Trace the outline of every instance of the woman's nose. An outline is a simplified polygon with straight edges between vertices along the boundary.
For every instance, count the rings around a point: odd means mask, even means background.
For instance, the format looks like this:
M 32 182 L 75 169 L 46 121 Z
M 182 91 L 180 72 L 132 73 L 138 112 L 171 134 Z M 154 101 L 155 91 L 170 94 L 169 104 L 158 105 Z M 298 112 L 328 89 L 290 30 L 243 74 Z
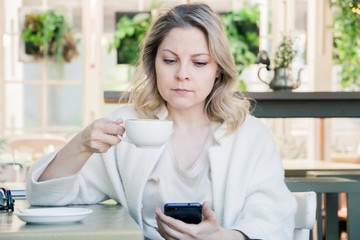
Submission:
M 176 78 L 180 80 L 188 80 L 190 79 L 190 75 L 189 66 L 187 64 L 181 63 L 183 64 L 179 64 L 179 68 L 177 70 L 176 74 Z

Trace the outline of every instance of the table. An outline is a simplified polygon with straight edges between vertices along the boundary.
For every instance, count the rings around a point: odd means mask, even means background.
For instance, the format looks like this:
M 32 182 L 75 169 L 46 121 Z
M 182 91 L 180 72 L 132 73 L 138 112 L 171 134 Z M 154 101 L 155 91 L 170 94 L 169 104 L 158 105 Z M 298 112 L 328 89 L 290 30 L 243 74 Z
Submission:
M 360 171 L 360 164 L 342 163 L 333 162 L 329 162 L 317 160 L 312 161 L 308 160 L 283 160 L 283 164 L 285 171 L 285 176 L 288 177 L 306 177 L 308 171 L 344 171 L 353 172 Z
M 338 209 L 338 193 L 347 193 L 347 214 L 348 218 L 347 223 L 347 227 L 348 239 L 360 239 L 360 230 L 359 226 L 360 220 L 360 208 L 358 207 L 360 202 L 360 181 L 345 178 L 333 177 L 300 177 L 290 178 L 292 177 L 284 179 L 290 191 L 294 192 L 313 191 L 317 193 L 317 213 L 318 219 L 317 223 L 318 231 L 318 239 L 322 239 L 322 219 L 318 216 L 322 216 L 321 207 L 322 203 L 321 194 L 324 193 L 326 198 L 325 199 L 326 208 L 325 229 L 326 239 L 331 240 L 339 240 L 339 231 L 337 211 Z
M 308 171 L 307 173 L 307 177 L 338 177 L 351 179 L 360 181 L 360 171 L 347 171 L 349 170 L 341 171 L 335 170 L 333 171 Z
M 119 240 L 123 239 L 130 240 L 143 240 L 143 231 L 135 222 L 124 208 L 119 205 L 101 203 L 103 204 L 89 205 L 78 205 L 66 206 L 69 207 L 79 207 L 90 208 L 94 211 L 89 216 L 80 222 L 71 224 L 59 224 L 49 225 L 27 224 L 21 220 L 11 212 L 0 212 L 0 239 L 13 240 L 11 239 L 42 240 L 54 239 L 61 240 L 61 239 L 68 240 L 93 240 L 104 239 L 109 240 L 113 239 Z M 25 209 L 29 207 L 28 201 L 17 199 L 15 203 L 15 209 Z

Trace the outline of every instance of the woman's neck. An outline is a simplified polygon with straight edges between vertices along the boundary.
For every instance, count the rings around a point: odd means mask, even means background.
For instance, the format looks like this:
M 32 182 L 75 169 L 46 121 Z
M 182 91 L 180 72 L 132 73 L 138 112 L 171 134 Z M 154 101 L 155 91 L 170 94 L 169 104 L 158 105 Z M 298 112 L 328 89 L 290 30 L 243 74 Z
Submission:
M 187 130 L 195 129 L 199 127 L 208 126 L 210 125 L 210 121 L 207 117 L 203 109 L 204 108 L 190 109 L 176 109 L 169 107 L 168 108 L 168 113 L 169 111 L 168 119 L 173 121 L 174 123 L 174 127 L 178 128 L 189 129 Z

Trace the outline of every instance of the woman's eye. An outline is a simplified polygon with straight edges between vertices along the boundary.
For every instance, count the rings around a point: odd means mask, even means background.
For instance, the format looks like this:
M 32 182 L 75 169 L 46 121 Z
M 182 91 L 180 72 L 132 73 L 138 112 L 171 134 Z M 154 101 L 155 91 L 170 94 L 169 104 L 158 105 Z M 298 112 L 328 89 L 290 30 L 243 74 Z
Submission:
M 207 62 L 194 62 L 195 65 L 201 67 L 199 66 L 204 66 L 208 64 Z
M 170 59 L 163 59 L 163 63 L 164 62 L 168 64 L 172 64 L 176 63 L 176 60 Z

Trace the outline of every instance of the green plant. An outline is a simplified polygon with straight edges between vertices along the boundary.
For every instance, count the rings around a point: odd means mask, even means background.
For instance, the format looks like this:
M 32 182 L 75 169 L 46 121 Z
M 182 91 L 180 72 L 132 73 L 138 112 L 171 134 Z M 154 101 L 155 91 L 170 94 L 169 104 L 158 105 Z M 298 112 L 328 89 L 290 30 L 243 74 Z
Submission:
M 116 25 L 116 30 L 114 34 L 114 42 L 109 45 L 108 51 L 109 53 L 114 49 L 118 49 L 118 63 L 124 63 L 135 64 L 139 56 L 140 44 L 144 38 L 147 30 L 149 28 L 151 20 L 151 13 L 137 13 L 132 19 L 125 15 L 120 19 Z
M 283 38 L 276 51 L 274 56 L 274 60 L 275 68 L 291 68 L 291 64 L 296 54 L 296 50 L 295 52 L 292 47 L 293 46 L 293 42 L 290 36 L 283 35 Z
M 245 1 L 243 9 L 236 11 L 231 11 L 220 16 L 229 40 L 230 48 L 235 60 L 239 76 L 246 67 L 254 63 L 259 43 L 258 22 L 260 12 L 259 11 L 258 4 L 251 5 Z M 132 64 L 136 63 L 139 53 L 139 47 L 151 22 L 153 14 L 147 13 L 138 13 L 132 19 L 125 15 L 117 22 L 116 29 L 114 36 L 114 42 L 109 45 L 108 51 L 109 53 L 114 49 L 118 49 L 118 63 L 128 63 Z M 159 7 L 162 1 L 152 1 L 152 12 Z M 246 90 L 246 85 L 243 80 L 239 80 L 239 88 L 244 91 Z
M 235 60 L 237 71 L 239 75 L 241 74 L 246 67 L 254 63 L 256 59 L 256 54 L 258 50 L 259 43 L 259 39 L 258 20 L 260 14 L 258 4 L 252 5 L 244 1 L 244 5 L 242 9 L 238 11 L 231 11 L 227 13 L 220 16 L 222 22 L 225 28 L 229 41 L 230 48 Z M 239 87 L 241 91 L 246 91 L 246 85 L 244 81 L 240 79 L 239 82 Z
M 355 90 L 360 88 L 360 16 L 360 2 L 357 0 L 352 1 L 348 0 L 344 1 L 340 1 L 330 0 L 330 5 L 333 10 L 333 18 L 332 31 L 334 40 L 333 55 L 334 63 L 343 66 L 340 75 L 341 79 L 339 83 L 341 88 L 346 89 Z
M 54 57 L 56 62 L 70 62 L 72 58 L 76 57 L 79 54 L 76 47 L 76 42 L 70 29 L 67 25 L 65 18 L 62 14 L 53 10 L 50 10 L 39 14 L 31 13 L 26 16 L 25 19 L 21 36 L 24 39 L 26 48 L 26 53 L 33 55 L 36 59 L 49 56 Z
M 116 25 L 116 29 L 114 35 L 114 42 L 109 44 L 108 53 L 110 53 L 113 49 L 117 49 L 117 63 L 124 63 L 128 64 L 135 65 L 138 59 L 139 55 L 141 42 L 142 42 L 149 27 L 153 17 L 156 13 L 162 3 L 162 0 L 152 0 L 150 6 L 150 12 L 140 13 L 142 12 L 136 14 L 132 17 L 125 15 L 120 18 Z

